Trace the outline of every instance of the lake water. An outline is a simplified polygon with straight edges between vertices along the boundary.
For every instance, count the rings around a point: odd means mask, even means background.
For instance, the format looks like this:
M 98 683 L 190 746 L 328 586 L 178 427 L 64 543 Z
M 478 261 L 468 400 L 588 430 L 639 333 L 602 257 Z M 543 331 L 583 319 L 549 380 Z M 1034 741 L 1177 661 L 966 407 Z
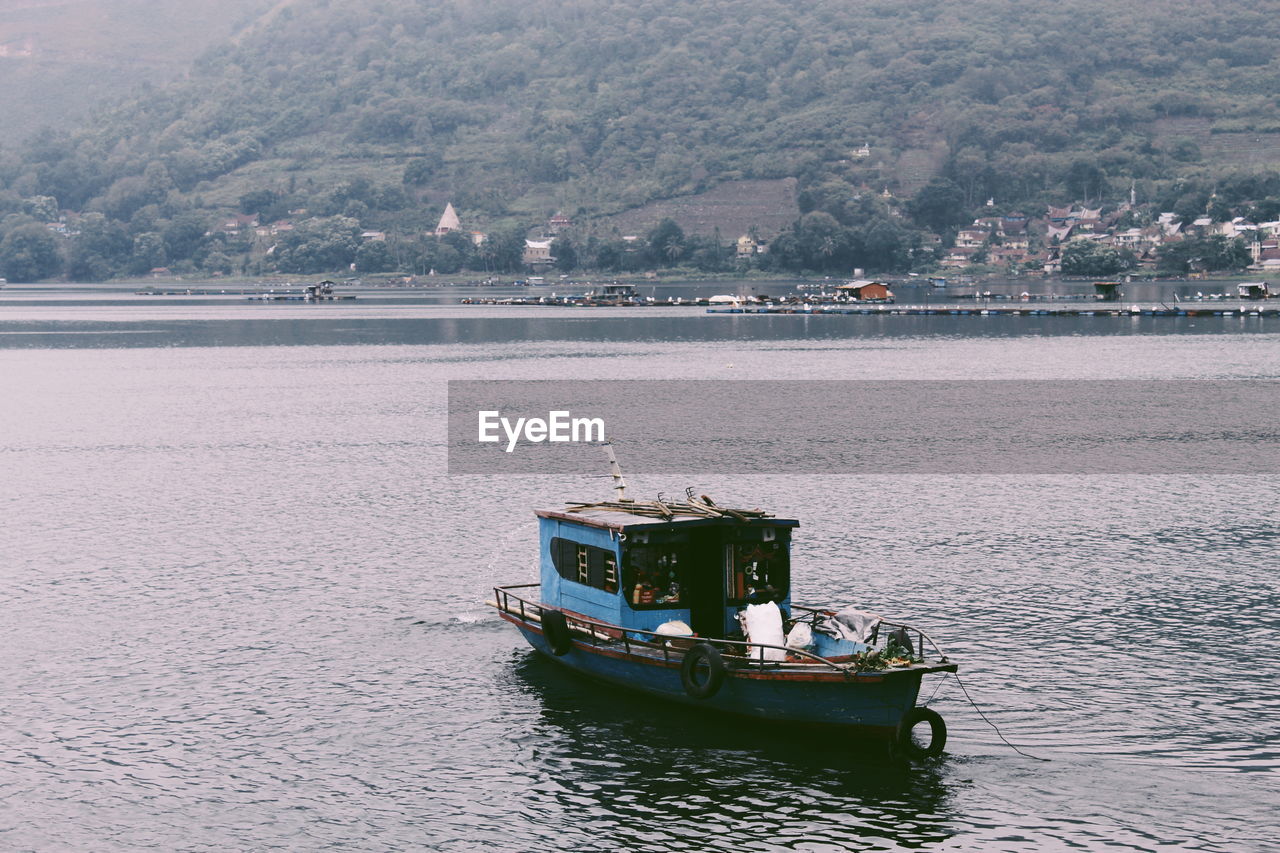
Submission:
M 709 317 L 696 309 L 584 310 L 403 304 L 276 305 L 118 297 L 28 298 L 10 288 L 0 295 L 0 578 L 0 848 L 98 849 L 760 850 L 1170 848 L 1230 851 L 1275 849 L 1280 830 L 1280 558 L 1280 479 L 1275 476 L 722 476 L 691 471 L 689 481 L 632 477 L 636 495 L 698 490 L 801 519 L 795 552 L 796 600 L 855 604 L 922 625 L 960 664 L 964 688 L 1007 739 L 1043 762 L 1013 752 L 972 707 L 954 678 L 930 677 L 921 696 L 949 720 L 948 753 L 929 765 L 903 769 L 839 740 L 730 724 L 588 683 L 535 656 L 483 603 L 494 583 L 534 580 L 536 530 L 530 508 L 606 493 L 603 478 L 445 476 L 445 380 L 488 378 L 1278 378 L 1280 322 L 1250 318 Z

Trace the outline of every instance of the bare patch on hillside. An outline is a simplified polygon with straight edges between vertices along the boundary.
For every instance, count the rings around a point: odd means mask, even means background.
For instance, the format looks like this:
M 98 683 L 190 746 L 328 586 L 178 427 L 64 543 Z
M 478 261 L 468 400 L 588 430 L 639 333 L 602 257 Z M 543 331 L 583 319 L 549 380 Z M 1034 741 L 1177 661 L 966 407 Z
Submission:
M 796 180 L 791 178 L 772 180 L 748 180 L 729 182 L 695 195 L 652 202 L 641 207 L 607 218 L 608 227 L 616 226 L 622 234 L 643 234 L 664 218 L 672 218 L 687 233 L 711 235 L 717 227 L 725 240 L 749 233 L 754 228 L 761 238 L 772 238 L 801 215 L 796 200 Z
M 1207 118 L 1180 117 L 1157 120 L 1154 124 L 1154 134 L 1157 142 L 1170 142 L 1183 138 L 1193 140 L 1200 149 L 1203 162 L 1212 166 L 1226 165 L 1240 167 L 1274 167 L 1280 164 L 1280 133 L 1248 131 L 1234 132 L 1214 132 L 1214 121 Z
M 938 140 L 927 148 L 911 148 L 903 151 L 899 157 L 895 173 L 897 185 L 897 196 L 906 198 L 914 195 L 934 177 L 942 172 L 948 153 L 948 148 L 944 140 Z

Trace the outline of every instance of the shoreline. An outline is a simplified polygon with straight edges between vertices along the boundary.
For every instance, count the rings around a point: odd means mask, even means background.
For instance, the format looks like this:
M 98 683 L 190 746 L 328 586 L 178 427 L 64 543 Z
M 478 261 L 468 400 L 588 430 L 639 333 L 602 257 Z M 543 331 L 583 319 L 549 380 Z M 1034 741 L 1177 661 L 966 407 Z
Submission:
M 130 288 L 140 291 L 165 288 L 235 289 L 244 288 L 300 288 L 330 279 L 339 288 L 407 290 L 436 290 L 462 287 L 485 288 L 516 288 L 542 291 L 548 288 L 591 287 L 613 282 L 629 283 L 638 286 L 678 286 L 723 283 L 736 283 L 753 286 L 838 285 L 853 278 L 801 275 L 764 277 L 739 274 L 673 275 L 585 275 L 529 284 L 527 278 L 512 276 L 479 278 L 464 275 L 410 276 L 381 274 L 337 280 L 331 275 L 309 275 L 235 278 L 213 277 L 130 278 L 96 282 L 48 281 L 22 283 L 10 282 L 0 287 L 0 292 L 35 289 L 42 290 L 112 287 Z M 882 281 L 893 286 L 930 287 L 930 278 L 946 278 L 948 288 L 1022 284 L 1036 286 L 1092 284 L 1097 281 L 1118 281 L 1122 284 L 1160 285 L 1227 284 L 1268 280 L 1266 270 L 1210 276 L 1133 276 L 1127 277 L 972 274 L 866 275 L 867 280 Z

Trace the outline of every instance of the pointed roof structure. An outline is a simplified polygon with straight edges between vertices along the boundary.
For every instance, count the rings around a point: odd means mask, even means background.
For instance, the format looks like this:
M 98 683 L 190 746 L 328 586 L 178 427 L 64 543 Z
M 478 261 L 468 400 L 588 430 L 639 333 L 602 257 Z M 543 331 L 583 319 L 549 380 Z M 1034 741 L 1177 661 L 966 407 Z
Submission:
M 460 220 L 450 201 L 449 201 L 436 227 L 435 232 L 436 236 L 441 236 L 460 229 Z

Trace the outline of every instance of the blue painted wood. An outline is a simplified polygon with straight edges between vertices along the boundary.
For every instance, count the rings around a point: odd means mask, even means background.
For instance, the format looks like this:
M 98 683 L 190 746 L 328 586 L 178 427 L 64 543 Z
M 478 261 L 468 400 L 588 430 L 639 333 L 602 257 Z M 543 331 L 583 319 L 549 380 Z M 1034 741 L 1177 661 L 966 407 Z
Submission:
M 580 519 L 555 511 L 540 511 L 539 516 L 539 566 L 542 606 L 567 611 L 609 626 L 605 631 L 613 640 L 592 641 L 579 634 L 567 654 L 554 656 L 533 615 L 509 610 L 505 615 L 517 626 L 533 648 L 565 666 L 599 680 L 712 711 L 798 724 L 860 728 L 891 735 L 903 715 L 915 704 L 925 669 L 902 669 L 871 673 L 846 673 L 835 667 L 772 664 L 766 668 L 726 655 L 727 675 L 718 693 L 706 700 L 688 696 L 681 683 L 680 666 L 684 650 L 671 646 L 664 655 L 652 646 L 615 642 L 625 637 L 638 638 L 636 631 L 653 631 L 669 620 L 693 624 L 688 607 L 633 607 L 626 594 L 625 541 L 671 541 L 667 537 L 689 530 L 702 530 L 703 569 L 723 584 L 724 562 L 711 557 L 717 546 L 714 528 L 723 529 L 723 546 L 742 539 L 742 532 L 763 527 L 786 530 L 799 524 L 792 520 L 774 519 L 739 522 L 728 518 L 663 520 L 633 517 L 611 518 L 608 512 Z M 619 589 L 610 593 L 561 576 L 554 563 L 551 547 L 555 538 L 610 551 L 617 562 Z M 866 645 L 841 641 L 818 634 L 814 651 L 823 658 L 841 657 L 867 650 Z M 724 602 L 724 630 L 736 628 L 735 616 L 743 605 L 732 603 L 727 590 Z M 790 594 L 779 604 L 790 610 Z M 790 535 L 777 537 L 790 547 Z
M 917 703 L 922 674 L 918 672 L 879 673 L 871 677 L 829 682 L 779 679 L 765 680 L 737 677 L 731 669 L 718 694 L 704 701 L 687 696 L 680 681 L 679 652 L 673 653 L 671 666 L 607 656 L 578 642 L 565 656 L 554 656 L 542 634 L 529 626 L 517 625 L 531 646 L 556 662 L 598 680 L 711 711 L 800 725 L 835 726 L 876 731 L 889 736 L 905 713 Z
M 539 569 L 542 603 L 625 629 L 651 632 L 670 620 L 692 624 L 689 607 L 655 608 L 651 606 L 633 608 L 627 596 L 628 591 L 622 584 L 624 577 L 624 544 L 617 531 L 586 523 L 579 523 L 563 518 L 539 515 Z M 556 569 L 551 551 L 552 540 L 558 537 L 573 542 L 604 549 L 614 554 L 619 574 L 619 589 L 612 593 L 564 578 Z M 672 523 L 644 520 L 627 528 L 631 531 L 669 531 L 674 527 L 685 529 L 715 525 L 725 527 L 725 520 L 683 520 Z M 722 632 L 737 629 L 736 615 L 742 605 L 725 605 Z M 789 528 L 799 525 L 795 520 L 770 518 L 766 527 Z M 778 604 L 786 611 L 790 608 L 790 590 Z M 721 574 L 723 566 L 707 566 L 706 570 Z M 792 544 L 787 540 L 788 554 Z
M 624 607 L 620 593 L 611 593 L 562 578 L 556 569 L 551 554 L 551 539 L 561 537 L 578 543 L 601 548 L 613 552 L 621 568 L 620 542 L 608 529 L 575 524 L 554 518 L 539 518 L 540 575 L 543 601 L 550 605 L 614 624 L 622 624 Z

